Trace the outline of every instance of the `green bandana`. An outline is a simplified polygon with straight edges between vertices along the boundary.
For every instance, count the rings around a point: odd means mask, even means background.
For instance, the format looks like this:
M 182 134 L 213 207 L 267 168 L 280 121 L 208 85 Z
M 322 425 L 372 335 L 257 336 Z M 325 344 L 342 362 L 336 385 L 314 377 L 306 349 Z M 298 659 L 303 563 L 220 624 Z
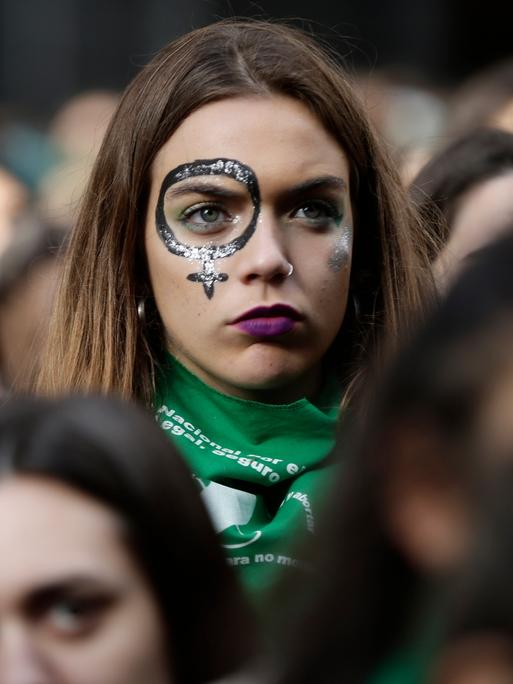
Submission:
M 316 406 L 304 398 L 289 404 L 274 405 L 243 400 L 222 394 L 206 385 L 169 356 L 169 363 L 158 384 L 156 415 L 161 426 L 178 448 L 188 463 L 201 489 L 201 494 L 231 563 L 240 571 L 241 578 L 255 600 L 260 600 L 264 592 L 271 588 L 283 567 L 302 567 L 305 559 L 296 557 L 299 535 L 314 533 L 317 514 L 334 467 L 323 462 L 334 444 L 336 423 L 339 412 L 340 392 L 326 390 Z

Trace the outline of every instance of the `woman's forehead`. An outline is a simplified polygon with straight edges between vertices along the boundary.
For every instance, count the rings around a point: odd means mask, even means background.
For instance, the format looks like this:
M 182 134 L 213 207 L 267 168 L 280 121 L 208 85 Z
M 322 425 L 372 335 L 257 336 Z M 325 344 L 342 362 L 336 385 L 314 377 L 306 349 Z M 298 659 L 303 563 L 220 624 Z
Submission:
M 170 170 L 182 164 L 190 164 L 200 159 L 229 158 L 252 168 L 262 184 L 267 179 L 277 179 L 295 184 L 318 175 L 337 175 L 349 181 L 349 166 L 347 158 L 343 150 L 310 110 L 300 102 L 289 97 L 272 95 L 266 96 L 233 98 L 208 104 L 192 113 L 180 126 L 158 152 L 152 168 L 154 182 L 160 182 Z

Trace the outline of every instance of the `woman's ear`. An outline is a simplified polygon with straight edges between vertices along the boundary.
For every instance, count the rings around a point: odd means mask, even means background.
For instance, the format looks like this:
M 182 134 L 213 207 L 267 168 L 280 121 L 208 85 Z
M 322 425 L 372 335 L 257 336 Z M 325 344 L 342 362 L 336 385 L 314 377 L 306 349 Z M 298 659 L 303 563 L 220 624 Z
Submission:
M 386 452 L 382 505 L 385 524 L 393 541 L 409 560 L 423 572 L 435 574 L 449 570 L 461 560 L 467 548 L 470 530 L 470 510 L 466 499 L 463 475 L 460 479 L 454 475 L 455 470 L 447 465 L 450 459 L 447 446 L 433 426 L 416 422 L 398 425 L 387 437 Z

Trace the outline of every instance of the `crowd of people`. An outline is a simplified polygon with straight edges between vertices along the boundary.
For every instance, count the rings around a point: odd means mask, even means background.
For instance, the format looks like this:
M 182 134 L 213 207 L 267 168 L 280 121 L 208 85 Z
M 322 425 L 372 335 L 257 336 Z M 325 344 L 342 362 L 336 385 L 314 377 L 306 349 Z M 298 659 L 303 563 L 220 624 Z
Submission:
M 64 104 L 38 141 L 4 120 L 0 139 L 0 684 L 229 684 L 509 684 L 513 679 L 512 525 L 513 296 L 513 63 L 505 62 L 472 77 L 450 96 L 393 83 L 392 75 L 349 74 L 333 53 L 309 33 L 281 22 L 224 19 L 188 33 L 161 49 L 122 92 L 87 92 Z

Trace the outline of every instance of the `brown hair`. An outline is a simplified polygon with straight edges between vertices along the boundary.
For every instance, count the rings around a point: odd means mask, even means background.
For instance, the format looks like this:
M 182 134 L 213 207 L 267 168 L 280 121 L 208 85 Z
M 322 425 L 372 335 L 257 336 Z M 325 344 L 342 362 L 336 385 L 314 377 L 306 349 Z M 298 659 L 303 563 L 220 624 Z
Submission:
M 336 59 L 301 30 L 273 22 L 224 20 L 194 31 L 169 44 L 137 75 L 125 92 L 104 139 L 68 251 L 45 362 L 38 384 L 39 392 L 54 394 L 71 390 L 112 392 L 151 403 L 154 392 L 155 369 L 164 347 L 162 325 L 152 299 L 143 241 L 143 229 L 150 182 L 150 169 L 156 154 L 186 117 L 206 103 L 239 96 L 283 94 L 301 101 L 313 111 L 347 154 L 351 169 L 351 195 L 357 221 L 350 294 L 359 300 L 359 317 L 348 313 L 334 350 L 353 368 L 351 378 L 374 346 L 376 332 L 392 341 L 419 309 L 426 291 L 426 272 L 421 237 L 395 171 L 376 141 L 361 106 Z M 136 310 L 139 297 L 146 297 L 149 319 L 143 327 L 138 320 Z

